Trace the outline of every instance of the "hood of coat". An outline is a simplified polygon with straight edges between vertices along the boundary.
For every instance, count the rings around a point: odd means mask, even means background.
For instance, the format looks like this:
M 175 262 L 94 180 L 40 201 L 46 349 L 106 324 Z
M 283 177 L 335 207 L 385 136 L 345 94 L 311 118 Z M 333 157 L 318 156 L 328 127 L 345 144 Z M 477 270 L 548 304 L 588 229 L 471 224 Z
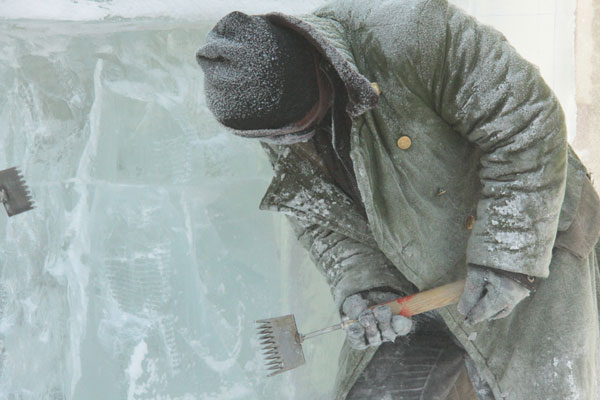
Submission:
M 336 22 L 327 18 L 318 17 L 314 15 L 308 15 L 296 17 L 279 13 L 269 13 L 264 16 L 274 24 L 291 29 L 303 36 L 322 56 L 344 83 L 348 99 L 346 110 L 350 118 L 355 118 L 375 107 L 379 99 L 378 91 L 371 85 L 369 80 L 358 72 L 351 52 L 345 45 L 346 41 L 342 37 L 342 30 L 340 25 Z M 314 131 L 310 129 L 295 133 L 289 133 L 290 127 L 283 127 L 276 129 L 250 130 L 241 130 L 229 129 L 235 134 L 239 136 L 257 138 L 262 141 L 277 144 L 286 144 L 308 140 L 312 137 Z

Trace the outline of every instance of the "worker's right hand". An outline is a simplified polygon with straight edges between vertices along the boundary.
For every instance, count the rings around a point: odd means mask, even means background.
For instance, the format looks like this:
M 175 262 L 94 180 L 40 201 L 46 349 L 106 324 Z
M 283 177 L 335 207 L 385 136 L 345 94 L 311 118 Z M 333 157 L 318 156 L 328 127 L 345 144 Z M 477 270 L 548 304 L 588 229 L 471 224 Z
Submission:
M 381 299 L 386 297 L 390 300 L 398 296 L 391 293 L 370 293 L 366 300 L 361 294 L 356 294 L 346 298 L 342 305 L 343 318 L 357 320 L 359 321 L 350 325 L 346 328 L 348 341 L 351 347 L 358 350 L 362 350 L 372 346 L 377 346 L 384 342 L 393 342 L 397 336 L 402 336 L 408 334 L 411 330 L 413 324 L 411 319 L 398 315 L 393 315 L 390 307 L 386 305 L 378 306 L 371 309 L 369 303 L 376 304 L 383 302 L 383 301 L 374 302 L 367 299 L 375 298 Z

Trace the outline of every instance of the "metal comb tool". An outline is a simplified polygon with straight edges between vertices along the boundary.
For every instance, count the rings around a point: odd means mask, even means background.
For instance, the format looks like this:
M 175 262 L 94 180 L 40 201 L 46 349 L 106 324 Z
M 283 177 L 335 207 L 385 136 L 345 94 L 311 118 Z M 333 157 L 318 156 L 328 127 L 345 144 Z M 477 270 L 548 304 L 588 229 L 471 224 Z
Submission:
M 338 324 L 303 335 L 299 334 L 293 314 L 283 316 L 256 321 L 260 343 L 262 347 L 269 376 L 273 376 L 300 366 L 304 364 L 305 360 L 301 344 L 306 340 L 324 334 L 344 328 L 358 321 L 355 320 L 345 320 Z M 408 317 L 447 306 L 458 302 L 464 289 L 465 281 L 460 280 L 455 282 L 412 295 L 401 297 L 384 304 L 391 307 L 392 313 Z
M 10 217 L 35 208 L 28 188 L 19 170 L 15 167 L 0 171 L 0 200 L 3 204 L 9 217 Z

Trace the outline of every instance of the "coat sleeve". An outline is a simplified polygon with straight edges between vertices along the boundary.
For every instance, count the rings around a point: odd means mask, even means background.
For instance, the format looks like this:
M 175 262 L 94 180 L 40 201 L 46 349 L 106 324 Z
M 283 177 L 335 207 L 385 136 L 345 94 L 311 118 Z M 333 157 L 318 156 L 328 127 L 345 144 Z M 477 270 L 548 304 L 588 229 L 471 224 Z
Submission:
M 420 17 L 418 43 L 423 62 L 421 79 L 431 95 L 431 104 L 438 114 L 459 133 L 481 150 L 480 168 L 481 196 L 477 205 L 477 216 L 467 247 L 467 262 L 494 268 L 541 277 L 547 276 L 565 189 L 567 146 L 564 116 L 558 101 L 539 73 L 538 68 L 523 59 L 499 31 L 481 24 L 443 0 L 426 1 Z
M 308 250 L 311 259 L 326 280 L 330 287 L 335 305 L 340 309 L 343 302 L 350 295 L 364 291 L 375 289 L 389 290 L 402 295 L 414 292 L 414 288 L 387 259 L 380 250 L 355 240 L 340 233 L 315 224 L 307 225 L 292 216 L 288 218 L 301 245 Z
M 378 248 L 372 236 L 368 223 L 350 198 L 338 187 L 326 178 L 309 152 L 303 151 L 304 145 L 285 146 L 263 145 L 274 168 L 275 176 L 261 203 L 261 210 L 277 211 L 286 215 L 300 243 L 309 253 L 311 259 L 329 284 L 335 304 L 339 308 L 346 297 L 356 293 L 377 288 L 386 288 L 400 294 L 412 293 L 415 289 Z

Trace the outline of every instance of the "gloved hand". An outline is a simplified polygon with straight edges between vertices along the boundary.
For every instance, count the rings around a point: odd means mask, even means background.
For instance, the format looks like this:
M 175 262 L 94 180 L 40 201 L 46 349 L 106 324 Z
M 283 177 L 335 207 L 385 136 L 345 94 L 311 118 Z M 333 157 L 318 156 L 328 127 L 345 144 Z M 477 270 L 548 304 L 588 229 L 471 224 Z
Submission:
M 529 295 L 530 291 L 525 287 L 514 280 L 490 268 L 470 264 L 468 268 L 465 287 L 463 294 L 458 305 L 458 311 L 466 317 L 465 324 L 472 325 L 487 320 L 493 320 L 503 318 L 509 315 L 517 304 Z
M 357 294 L 347 297 L 342 306 L 343 318 L 354 319 L 358 320 L 359 322 L 349 325 L 346 330 L 348 340 L 351 347 L 358 350 L 363 350 L 370 346 L 377 346 L 384 342 L 393 342 L 396 337 L 408 334 L 411 330 L 413 324 L 411 319 L 398 315 L 392 315 L 390 306 L 377 306 L 370 310 L 369 306 L 390 301 L 399 296 L 388 292 L 371 291 L 364 298 L 361 294 Z

